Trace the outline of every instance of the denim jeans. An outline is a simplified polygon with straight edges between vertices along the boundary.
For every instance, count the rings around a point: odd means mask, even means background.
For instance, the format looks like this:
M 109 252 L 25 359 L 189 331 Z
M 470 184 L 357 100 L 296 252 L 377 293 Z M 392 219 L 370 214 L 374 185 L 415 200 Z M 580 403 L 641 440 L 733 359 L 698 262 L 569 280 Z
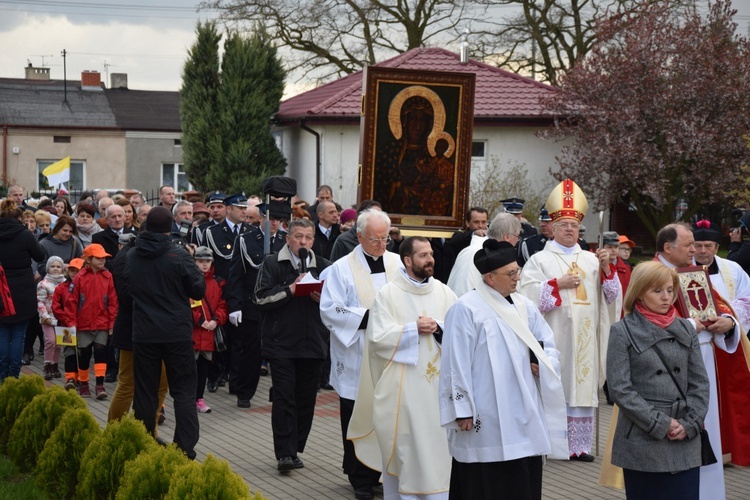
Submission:
M 21 361 L 23 354 L 25 336 L 28 320 L 11 323 L 0 323 L 0 384 L 7 377 L 19 377 L 21 366 Z

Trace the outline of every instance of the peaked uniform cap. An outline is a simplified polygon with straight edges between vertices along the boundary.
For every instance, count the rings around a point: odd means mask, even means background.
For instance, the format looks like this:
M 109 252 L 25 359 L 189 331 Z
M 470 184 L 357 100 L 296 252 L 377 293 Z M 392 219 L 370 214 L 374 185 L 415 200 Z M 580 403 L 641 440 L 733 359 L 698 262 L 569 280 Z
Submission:
M 588 202 L 585 195 L 577 184 L 570 179 L 565 179 L 553 189 L 549 196 L 545 205 L 553 222 L 563 219 L 575 219 L 580 223 L 585 216 L 588 209 Z

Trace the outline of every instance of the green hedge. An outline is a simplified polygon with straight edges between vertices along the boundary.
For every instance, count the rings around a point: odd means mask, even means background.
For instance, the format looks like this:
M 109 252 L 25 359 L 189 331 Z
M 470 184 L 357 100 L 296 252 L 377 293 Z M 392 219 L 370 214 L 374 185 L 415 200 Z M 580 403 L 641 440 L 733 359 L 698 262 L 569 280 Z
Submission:
M 86 407 L 67 411 L 47 442 L 38 459 L 35 474 L 35 483 L 38 489 L 44 492 L 48 498 L 63 498 L 68 499 L 74 496 L 79 471 L 83 455 L 90 443 L 102 433 L 101 427 Z
M 233 472 L 226 461 L 218 459 L 209 454 L 203 463 L 192 462 L 185 466 L 177 469 L 170 483 L 169 491 L 164 498 L 168 500 L 204 499 L 209 500 L 219 500 L 252 499 L 251 492 L 242 477 Z
M 35 397 L 26 407 L 16 421 L 11 431 L 8 443 L 8 455 L 22 471 L 32 471 L 36 465 L 37 460 L 47 441 L 59 423 L 65 413 L 71 409 L 86 408 L 86 404 L 80 396 L 59 386 L 53 386 L 43 393 Z
M 126 500 L 138 498 L 163 498 L 168 492 L 171 479 L 177 469 L 190 463 L 189 458 L 173 444 L 168 447 L 159 447 L 140 454 L 133 460 L 126 463 L 123 477 L 116 498 L 120 500 Z
M 97 500 L 104 499 L 114 499 L 119 487 L 125 467 L 126 462 L 135 458 L 142 452 L 152 450 L 158 446 L 152 437 L 147 432 L 142 422 L 136 420 L 129 414 L 121 420 L 109 422 L 102 434 L 92 441 L 84 453 L 81 463 L 76 492 L 77 498 Z
M 0 453 L 6 453 L 8 440 L 12 429 L 17 419 L 25 408 L 37 395 L 42 394 L 45 390 L 45 383 L 42 377 L 37 375 L 29 376 L 24 374 L 20 379 L 12 378 L 6 378 L 0 388 Z

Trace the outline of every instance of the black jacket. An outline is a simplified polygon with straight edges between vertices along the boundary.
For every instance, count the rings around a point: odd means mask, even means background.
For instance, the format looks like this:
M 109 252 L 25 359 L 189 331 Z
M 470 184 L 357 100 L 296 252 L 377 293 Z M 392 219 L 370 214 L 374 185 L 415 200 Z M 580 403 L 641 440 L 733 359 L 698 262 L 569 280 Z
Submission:
M 131 296 L 126 292 L 125 281 L 126 283 L 125 271 L 127 260 L 127 254 L 134 246 L 135 242 L 132 239 L 118 254 L 113 260 L 112 269 L 113 278 L 118 301 L 118 310 L 113 329 L 112 340 L 112 344 L 116 347 L 128 351 L 132 351 L 133 309 Z
M 227 283 L 223 290 L 223 294 L 230 312 L 243 311 L 243 319 L 258 320 L 258 314 L 253 301 L 253 296 L 259 270 L 264 258 L 264 234 L 258 227 L 254 227 L 238 238 L 238 244 L 233 254 Z M 271 254 L 278 253 L 285 245 L 285 238 L 276 238 L 270 249 Z
M 302 358 L 325 359 L 328 350 L 326 341 L 329 331 L 321 321 L 319 304 L 308 297 L 294 297 L 289 287 L 300 274 L 295 266 L 291 251 L 285 245 L 279 253 L 268 256 L 264 261 L 260 269 L 255 289 L 255 300 L 257 308 L 261 311 L 262 355 L 267 359 L 290 358 Z M 330 262 L 311 253 L 312 259 L 307 271 L 317 278 L 324 269 L 329 266 Z
M 312 248 L 315 255 L 320 256 L 328 260 L 330 260 L 332 249 L 337 238 L 341 235 L 340 226 L 339 224 L 333 224 L 330 229 L 330 236 L 327 238 L 317 223 L 315 226 L 314 241 Z
M 112 256 L 107 258 L 105 265 L 108 270 L 112 271 L 112 261 L 117 254 L 119 249 L 119 235 L 112 230 L 108 228 L 92 235 L 91 242 L 99 244 L 104 248 L 104 250 Z M 137 230 L 133 227 L 128 228 L 123 226 L 122 233 L 130 233 L 137 234 Z
M 137 240 L 134 247 L 128 252 L 125 270 L 125 293 L 131 297 L 133 302 L 133 342 L 153 343 L 192 342 L 193 319 L 189 299 L 201 300 L 205 293 L 205 279 L 190 255 L 184 248 L 174 245 L 167 234 L 144 232 Z
M 0 318 L 1 323 L 13 323 L 28 320 L 37 313 L 36 285 L 32 268 L 31 260 L 42 261 L 45 257 L 45 253 L 31 232 L 19 220 L 3 217 L 0 221 L 0 261 L 5 271 L 8 284 L 16 312 L 14 316 Z

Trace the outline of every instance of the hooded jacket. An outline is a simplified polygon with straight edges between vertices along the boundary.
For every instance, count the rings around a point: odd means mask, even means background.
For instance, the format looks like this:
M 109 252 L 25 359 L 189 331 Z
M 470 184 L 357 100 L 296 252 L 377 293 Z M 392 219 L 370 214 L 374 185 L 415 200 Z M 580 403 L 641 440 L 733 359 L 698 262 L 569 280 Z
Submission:
M 78 331 L 112 330 L 118 307 L 114 283 L 111 273 L 104 268 L 95 273 L 90 267 L 85 266 L 76 276 L 69 287 L 69 292 L 64 307 L 66 319 L 71 327 L 76 327 Z
M 33 234 L 20 221 L 10 218 L 1 218 L 0 223 L 0 261 L 5 271 L 16 314 L 12 316 L 0 318 L 0 323 L 13 323 L 31 319 L 37 312 L 36 286 L 31 265 L 31 260 L 42 261 L 45 257 L 44 251 L 36 240 Z
M 189 299 L 199 300 L 203 298 L 206 287 L 204 277 L 187 250 L 172 243 L 169 235 L 144 231 L 137 239 L 134 247 L 128 252 L 124 276 L 124 293 L 129 294 L 133 302 L 133 342 L 156 343 L 192 342 L 193 318 Z

